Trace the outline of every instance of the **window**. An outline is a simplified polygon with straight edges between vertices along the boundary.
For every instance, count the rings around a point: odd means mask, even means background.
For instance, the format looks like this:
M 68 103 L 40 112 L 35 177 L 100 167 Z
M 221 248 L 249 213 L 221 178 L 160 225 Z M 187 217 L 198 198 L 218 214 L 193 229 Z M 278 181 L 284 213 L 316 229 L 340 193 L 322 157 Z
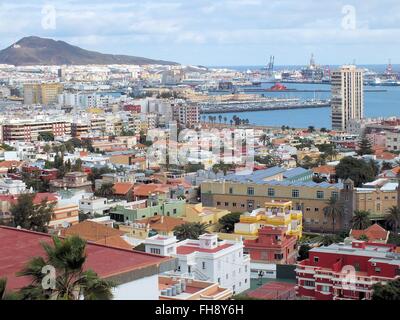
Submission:
M 319 208 L 315 208 L 314 210 L 315 212 L 319 212 Z
M 307 207 L 306 210 L 308 212 L 312 209 L 309 207 Z
M 376 273 L 380 273 L 381 272 L 381 268 L 377 267 L 376 266 L 375 271 Z
M 206 263 L 204 262 L 202 262 L 202 269 L 205 270 L 206 268 Z
M 221 204 L 221 202 L 217 202 L 217 206 L 220 206 Z
M 292 197 L 295 198 L 299 198 L 299 190 L 295 189 L 293 190 L 292 191 Z
M 229 188 L 229 193 L 232 194 L 233 194 L 233 188 Z
M 226 207 L 230 205 L 228 204 L 230 203 L 226 202 L 224 204 Z
M 233 205 L 231 206 L 236 207 L 237 204 L 235 202 L 231 204 Z
M 160 255 L 161 252 L 160 249 L 156 248 L 151 248 L 150 251 L 153 255 L 154 254 Z
M 317 191 L 317 194 L 316 192 L 317 199 L 323 199 L 324 197 L 324 192 L 322 191 Z
M 273 188 L 268 188 L 268 189 L 267 193 L 269 197 L 274 197 L 275 195 L 275 189 Z
M 173 214 L 176 214 L 177 213 L 177 209 L 173 209 Z
M 327 293 L 331 292 L 330 291 L 330 287 L 326 285 L 322 285 L 321 287 L 321 291 Z
M 279 260 L 283 259 L 283 254 L 281 253 L 277 254 L 274 255 L 275 260 Z
M 304 286 L 310 287 L 314 287 L 315 286 L 315 282 L 313 281 L 305 280 L 304 282 Z
M 244 208 L 245 206 L 245 204 L 241 204 L 241 207 Z
M 319 262 L 319 258 L 315 256 L 314 258 L 314 262 L 317 263 Z
M 338 199 L 338 192 L 334 191 L 331 193 L 331 197 L 334 199 Z
M 248 187 L 247 192 L 248 195 L 254 195 L 254 188 L 252 187 Z

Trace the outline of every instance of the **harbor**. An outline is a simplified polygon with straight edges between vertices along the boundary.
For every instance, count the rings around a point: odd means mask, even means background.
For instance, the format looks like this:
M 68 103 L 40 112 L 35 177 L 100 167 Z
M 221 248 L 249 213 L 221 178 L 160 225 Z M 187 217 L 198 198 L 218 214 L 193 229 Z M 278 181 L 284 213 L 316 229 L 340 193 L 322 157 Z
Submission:
M 282 99 L 283 101 L 260 102 L 244 103 L 235 102 L 225 103 L 214 103 L 200 104 L 200 113 L 204 114 L 227 113 L 234 113 L 263 111 L 284 110 L 299 109 L 322 108 L 326 108 L 330 107 L 330 100 L 310 100 L 288 99 Z

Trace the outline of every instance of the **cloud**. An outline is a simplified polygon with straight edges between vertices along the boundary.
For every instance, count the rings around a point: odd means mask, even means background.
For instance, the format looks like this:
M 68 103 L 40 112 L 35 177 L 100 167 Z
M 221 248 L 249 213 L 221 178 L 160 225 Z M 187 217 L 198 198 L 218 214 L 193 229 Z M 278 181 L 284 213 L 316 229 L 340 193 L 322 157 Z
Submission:
M 385 46 L 385 50 L 399 51 L 400 5 L 399 0 L 332 0 L 328 1 L 306 0 L 189 0 L 115 0 L 111 2 L 103 0 L 45 0 L 21 0 L 17 2 L 10 0 L 3 0 L 0 4 L 0 44 L 6 46 L 26 35 L 47 36 L 70 41 L 77 45 L 109 52 L 117 49 L 125 51 L 120 53 L 134 53 L 138 55 L 147 55 L 157 53 L 172 54 L 180 61 L 205 64 L 210 64 L 217 60 L 229 60 L 244 64 L 261 63 L 259 52 L 276 50 L 283 56 L 289 57 L 290 51 L 305 55 L 310 49 L 318 50 L 325 60 L 333 59 L 332 63 L 340 63 L 339 56 L 332 53 L 332 48 L 346 47 L 349 56 L 369 59 L 374 53 L 379 57 L 379 46 Z M 41 25 L 43 17 L 41 10 L 45 4 L 53 4 L 57 11 L 57 22 L 55 30 L 44 30 Z M 355 30 L 344 30 L 342 24 L 347 15 L 342 12 L 345 5 L 354 6 Z M 202 61 L 189 61 L 192 57 L 196 60 L 199 56 Z M 291 60 L 295 61 L 298 57 L 293 54 Z M 167 59 L 171 57 L 159 57 Z

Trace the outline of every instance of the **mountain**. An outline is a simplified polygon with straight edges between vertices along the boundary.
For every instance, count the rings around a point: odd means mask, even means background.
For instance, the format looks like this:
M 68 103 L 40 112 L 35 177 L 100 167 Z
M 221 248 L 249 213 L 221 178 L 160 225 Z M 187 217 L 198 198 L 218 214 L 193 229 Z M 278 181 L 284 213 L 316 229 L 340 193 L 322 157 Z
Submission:
M 69 44 L 63 41 L 59 41 L 32 36 L 23 38 L 9 47 L 0 51 L 0 64 L 9 64 L 18 66 L 41 65 L 85 65 L 96 64 L 100 65 L 117 64 L 123 64 L 146 65 L 152 64 L 167 65 L 178 65 L 178 63 L 160 60 L 156 60 L 140 57 L 121 55 L 104 54 L 83 49 Z

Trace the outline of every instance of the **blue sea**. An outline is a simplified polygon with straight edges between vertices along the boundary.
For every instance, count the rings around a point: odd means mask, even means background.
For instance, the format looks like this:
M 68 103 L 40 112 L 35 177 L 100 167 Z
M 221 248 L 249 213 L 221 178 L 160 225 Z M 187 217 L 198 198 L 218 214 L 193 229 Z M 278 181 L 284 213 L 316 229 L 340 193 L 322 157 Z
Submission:
M 255 125 L 278 126 L 286 125 L 291 127 L 304 128 L 311 126 L 318 128 L 331 128 L 331 108 L 319 108 L 317 109 L 282 110 L 236 113 L 227 113 L 222 115 L 230 120 L 234 114 L 243 119 L 249 119 L 250 123 Z M 374 89 L 386 90 L 386 92 L 364 92 L 364 109 L 365 117 L 381 117 L 400 116 L 400 87 L 375 87 L 365 86 L 363 90 Z M 278 97 L 287 97 L 305 99 L 330 99 L 330 92 L 263 92 L 263 96 Z M 330 84 L 307 84 L 289 83 L 284 85 L 290 89 L 307 90 L 326 90 L 330 91 Z M 375 71 L 383 71 L 385 66 L 364 66 Z M 228 67 L 239 70 L 255 69 L 258 67 L 249 67 Z M 265 83 L 261 86 L 265 88 L 271 87 L 274 83 Z

